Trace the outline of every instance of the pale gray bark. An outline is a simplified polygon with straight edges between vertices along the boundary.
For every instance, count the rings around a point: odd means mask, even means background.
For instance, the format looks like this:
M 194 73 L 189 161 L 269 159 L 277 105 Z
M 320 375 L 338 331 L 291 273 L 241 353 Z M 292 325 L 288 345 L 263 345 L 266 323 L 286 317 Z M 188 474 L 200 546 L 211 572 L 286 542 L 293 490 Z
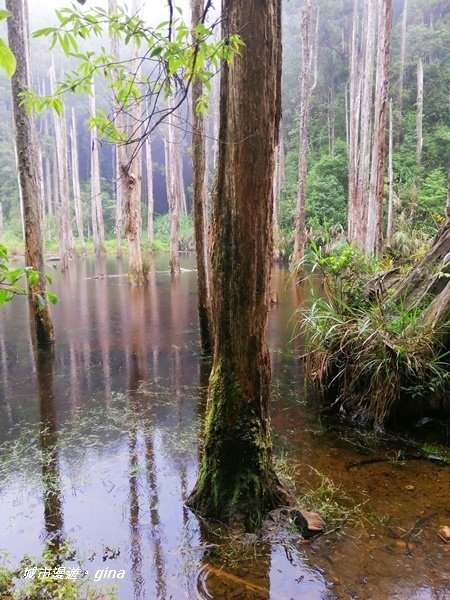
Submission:
M 181 140 L 177 139 L 176 140 L 174 149 L 175 153 L 176 168 L 175 173 L 176 183 L 178 190 L 180 213 L 187 215 L 187 207 L 186 196 L 184 186 L 183 171 L 182 148 Z
M 82 218 L 81 195 L 80 188 L 79 171 L 78 148 L 76 129 L 76 121 L 74 108 L 72 108 L 71 144 L 72 181 L 75 213 L 78 238 L 80 243 L 82 255 L 86 253 Z
M 357 171 L 357 182 L 358 204 L 360 208 L 359 218 L 360 222 L 360 233 L 358 237 L 358 244 L 363 245 L 370 218 L 367 205 L 370 192 L 371 166 L 371 150 L 373 149 L 374 123 L 375 116 L 373 110 L 375 51 L 377 45 L 376 40 L 378 36 L 377 25 L 377 0 L 368 0 L 365 7 L 366 11 L 364 31 L 364 54 L 361 55 L 362 61 L 360 69 L 362 79 L 360 133 L 360 141 L 358 151 L 359 157 Z
M 147 184 L 147 237 L 150 242 L 152 242 L 154 238 L 154 205 L 153 182 L 153 165 L 152 161 L 151 138 L 148 136 L 145 143 L 145 147 Z
M 116 192 L 116 222 L 115 226 L 116 240 L 116 255 L 120 260 L 122 257 L 123 212 L 125 183 L 121 175 L 122 170 L 120 165 L 127 165 L 127 159 L 126 150 L 123 145 L 117 144 L 114 147 L 115 176 L 116 180 L 115 184 Z M 124 118 L 118 102 L 114 99 L 113 106 L 114 121 L 116 129 L 120 134 L 124 132 Z M 119 45 L 119 38 L 111 31 L 110 40 L 110 52 L 114 60 L 118 62 L 120 58 Z M 109 13 L 116 13 L 117 9 L 117 0 L 108 0 L 108 9 Z
M 292 262 L 297 263 L 303 260 L 306 237 L 305 207 L 306 193 L 309 118 L 311 91 L 311 48 L 310 44 L 311 28 L 311 0 L 306 0 L 301 12 L 301 46 L 302 64 L 300 84 L 299 135 L 299 152 L 297 197 L 296 216 L 294 240 L 294 249 L 292 257 Z
M 144 277 L 142 260 L 141 239 L 142 222 L 141 211 L 141 200 L 142 158 L 137 142 L 126 146 L 121 145 L 120 162 L 121 177 L 124 185 L 123 210 L 124 231 L 128 242 L 129 261 L 128 278 L 130 285 L 140 285 L 144 283 Z M 133 134 L 135 138 L 140 138 L 142 113 L 140 104 L 136 102 L 129 109 Z M 140 70 L 139 48 L 137 44 L 133 44 L 132 53 L 132 67 L 139 86 Z M 138 15 L 140 7 L 137 1 L 133 0 L 132 13 Z M 125 163 L 125 156 L 128 156 Z
M 416 113 L 416 160 L 419 165 L 421 163 L 423 144 L 423 87 L 424 83 L 423 64 L 422 57 L 419 57 L 417 67 L 417 90 Z
M 104 252 L 104 227 L 101 195 L 100 172 L 99 161 L 98 136 L 97 127 L 92 127 L 90 131 L 90 136 L 91 180 L 91 210 L 92 232 L 94 247 L 94 253 L 98 255 Z M 95 117 L 96 113 L 95 88 L 94 82 L 92 82 L 91 93 L 89 97 L 89 111 L 90 117 Z
M 402 116 L 403 108 L 403 95 L 404 75 L 404 71 L 406 51 L 406 37 L 407 27 L 408 5 L 408 0 L 404 0 L 403 6 L 402 19 L 401 30 L 400 53 L 399 76 L 398 104 L 400 116 Z
M 174 124 L 174 115 L 170 111 L 167 122 L 167 140 L 165 140 L 166 172 L 166 186 L 169 209 L 170 221 L 170 253 L 169 266 L 171 273 L 179 272 L 180 268 L 179 259 L 179 239 L 178 235 L 179 227 L 179 214 L 180 208 L 179 187 L 177 184 L 176 172 L 177 168 L 176 145 L 176 140 Z M 169 109 L 173 108 L 173 100 L 169 97 Z
M 26 265 L 37 271 L 39 275 L 38 281 L 29 287 L 30 310 L 37 345 L 43 347 L 54 342 L 54 332 L 47 299 L 45 295 L 46 289 L 42 236 L 42 175 L 40 168 L 37 133 L 34 120 L 21 103 L 21 94 L 28 89 L 31 83 L 29 52 L 29 34 L 26 2 L 22 0 L 6 0 L 5 7 L 12 14 L 7 20 L 9 46 L 16 57 L 17 65 L 16 70 L 12 78 L 12 98 L 20 187 L 22 195 L 25 227 L 25 255 Z
M 381 249 L 383 229 L 382 225 L 383 203 L 384 171 L 384 164 L 386 144 L 386 123 L 390 70 L 390 48 L 392 24 L 392 0 L 379 0 L 380 4 L 376 73 L 375 92 L 373 139 L 371 163 L 369 200 L 368 205 L 366 242 L 365 247 L 366 254 L 373 253 L 377 256 Z
M 358 171 L 360 118 L 361 110 L 361 85 L 359 51 L 359 33 L 358 22 L 359 0 L 354 0 L 353 8 L 351 45 L 350 56 L 349 91 L 348 108 L 348 159 L 349 181 L 348 222 L 348 238 L 350 242 L 358 242 L 361 238 L 360 228 L 361 226 L 361 201 L 358 192 Z
M 58 188 L 58 199 L 57 222 L 61 262 L 61 268 L 64 272 L 68 267 L 69 258 L 73 248 L 73 243 L 70 218 L 69 181 L 69 175 L 67 151 L 67 136 L 64 110 L 60 116 L 54 111 L 54 122 Z M 55 69 L 53 61 L 50 70 L 50 83 L 51 93 L 55 94 L 56 84 Z
M 390 245 L 393 229 L 393 107 L 392 98 L 390 98 L 389 105 L 389 130 L 388 153 L 388 187 L 389 185 L 388 200 L 387 224 L 386 237 L 386 243 Z

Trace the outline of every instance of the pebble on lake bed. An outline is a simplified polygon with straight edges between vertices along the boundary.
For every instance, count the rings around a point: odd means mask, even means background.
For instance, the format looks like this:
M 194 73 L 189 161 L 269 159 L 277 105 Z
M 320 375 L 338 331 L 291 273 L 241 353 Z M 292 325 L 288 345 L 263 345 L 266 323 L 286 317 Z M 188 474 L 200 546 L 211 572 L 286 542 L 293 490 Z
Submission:
M 443 526 L 438 530 L 438 534 L 439 536 L 444 542 L 449 543 L 450 543 L 450 527 L 447 526 Z

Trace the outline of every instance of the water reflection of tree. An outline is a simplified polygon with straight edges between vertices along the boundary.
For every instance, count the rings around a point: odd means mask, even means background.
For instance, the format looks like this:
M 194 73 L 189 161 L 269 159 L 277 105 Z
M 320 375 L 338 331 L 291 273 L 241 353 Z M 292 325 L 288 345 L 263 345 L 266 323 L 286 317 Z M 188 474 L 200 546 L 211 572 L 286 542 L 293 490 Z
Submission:
M 145 397 L 140 393 L 140 385 L 148 378 L 147 363 L 147 355 L 148 341 L 145 330 L 145 289 L 130 289 L 129 308 L 127 326 L 123 330 L 128 332 L 127 354 L 128 388 L 128 404 L 130 415 L 128 430 L 129 468 L 130 545 L 135 600 L 141 597 L 144 583 L 142 572 L 142 542 L 140 517 L 142 506 L 141 497 L 148 498 L 150 510 L 151 538 L 156 591 L 156 599 L 166 600 L 166 585 L 165 564 L 160 524 L 158 490 L 156 476 L 156 467 L 154 443 L 154 432 L 151 426 L 151 414 L 144 404 Z M 143 435 L 145 447 L 145 472 L 147 488 L 143 494 L 139 488 L 139 435 Z M 156 380 L 158 376 L 158 351 L 154 351 L 152 363 L 153 376 Z
M 63 541 L 63 507 L 58 450 L 58 427 L 55 409 L 55 403 L 53 385 L 54 352 L 52 348 L 47 350 L 40 350 L 35 352 L 35 359 L 40 407 L 40 423 L 39 436 L 42 464 L 41 468 L 42 478 L 45 528 L 47 540 L 57 549 Z

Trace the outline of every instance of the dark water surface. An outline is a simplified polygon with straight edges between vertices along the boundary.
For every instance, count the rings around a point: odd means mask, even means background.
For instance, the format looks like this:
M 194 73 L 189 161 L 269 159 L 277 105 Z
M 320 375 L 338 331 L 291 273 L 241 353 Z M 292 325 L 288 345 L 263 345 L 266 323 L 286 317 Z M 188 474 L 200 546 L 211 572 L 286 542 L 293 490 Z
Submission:
M 9 564 L 16 566 L 25 553 L 38 557 L 47 541 L 68 539 L 91 578 L 100 569 L 126 570 L 124 579 L 100 582 L 117 585 L 120 600 L 251 599 L 450 599 L 450 549 L 437 534 L 440 527 L 450 524 L 450 467 L 425 461 L 377 462 L 348 469 L 348 464 L 363 460 L 354 437 L 342 430 L 323 426 L 312 408 L 305 406 L 300 363 L 291 350 L 294 309 L 300 299 L 286 285 L 285 272 L 274 271 L 272 285 L 280 294 L 280 304 L 270 309 L 269 339 L 272 352 L 274 387 L 272 417 L 277 450 L 299 483 L 299 489 L 322 485 L 325 499 L 332 483 L 337 496 L 349 509 L 360 504 L 359 518 L 307 544 L 249 543 L 244 547 L 220 535 L 206 534 L 194 514 L 183 504 L 196 479 L 198 460 L 198 438 L 204 406 L 205 370 L 199 360 L 195 271 L 186 271 L 173 280 L 166 271 L 167 257 L 163 256 L 153 262 L 149 286 L 131 290 L 124 275 L 126 266 L 108 258 L 105 262 L 76 262 L 65 277 L 55 272 L 53 289 L 61 298 L 53 310 L 57 339 L 54 355 L 41 356 L 38 364 L 30 342 L 27 306 L 21 297 L 0 310 L 0 551 L 8 551 Z M 193 261 L 186 257 L 184 268 L 192 268 Z M 93 278 L 100 273 L 114 277 Z

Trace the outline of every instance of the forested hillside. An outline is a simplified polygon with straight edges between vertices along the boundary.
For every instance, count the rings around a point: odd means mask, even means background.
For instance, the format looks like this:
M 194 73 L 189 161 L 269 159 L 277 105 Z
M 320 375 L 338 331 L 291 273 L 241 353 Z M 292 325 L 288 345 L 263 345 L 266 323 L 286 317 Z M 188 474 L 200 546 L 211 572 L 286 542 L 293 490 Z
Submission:
M 446 209 L 450 145 L 449 93 L 450 71 L 450 9 L 445 1 L 399 0 L 393 3 L 393 17 L 388 101 L 392 100 L 392 133 L 393 141 L 392 164 L 393 233 L 392 244 L 402 252 L 414 252 L 420 233 L 412 234 L 413 230 L 419 229 L 428 235 L 443 222 Z M 312 1 L 312 56 L 313 70 L 308 142 L 308 165 L 306 207 L 307 221 L 313 239 L 327 239 L 340 225 L 346 232 L 349 191 L 348 149 L 349 145 L 350 89 L 353 15 L 357 1 Z M 286 239 L 292 239 L 297 189 L 299 81 L 300 77 L 300 1 L 284 2 L 283 123 L 287 148 L 285 184 L 282 199 L 282 231 Z M 365 20 L 369 2 L 360 2 L 356 22 L 359 29 L 359 44 L 368 39 L 376 40 L 378 28 L 374 22 L 370 31 Z M 386 235 L 389 191 L 388 178 L 388 158 L 386 153 L 384 180 L 384 231 Z M 364 61 L 363 69 L 366 73 L 371 67 Z M 375 88 L 375 77 L 373 73 L 371 85 Z M 372 100 L 374 93 L 373 88 L 368 97 Z M 390 122 L 388 117 L 386 140 Z

